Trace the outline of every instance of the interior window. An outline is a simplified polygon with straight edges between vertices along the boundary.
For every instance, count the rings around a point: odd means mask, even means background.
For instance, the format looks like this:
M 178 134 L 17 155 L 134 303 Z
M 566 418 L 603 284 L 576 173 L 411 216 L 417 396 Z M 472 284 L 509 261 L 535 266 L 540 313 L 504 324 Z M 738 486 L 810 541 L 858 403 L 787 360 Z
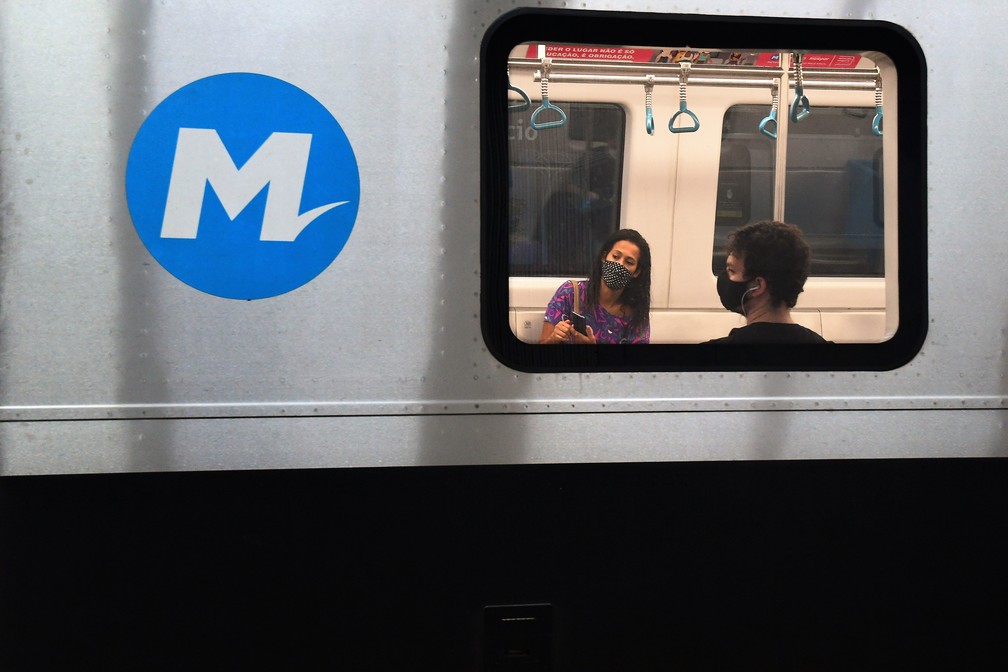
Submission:
M 801 227 L 813 252 L 811 276 L 884 277 L 882 171 L 882 139 L 870 133 L 873 110 L 857 107 L 816 107 L 813 113 L 799 123 L 788 124 L 784 220 Z M 729 109 L 724 117 L 712 270 L 716 272 L 724 268 L 724 248 L 727 235 L 738 226 L 773 217 L 774 141 L 759 133 L 757 125 L 766 112 L 764 106 L 740 105 Z
M 749 223 L 773 218 L 775 151 L 774 141 L 758 132 L 759 123 L 766 115 L 766 106 L 748 105 L 736 105 L 727 110 L 723 121 L 716 210 L 713 270 L 718 272 L 724 269 L 725 261 L 724 249 L 728 234 L 739 227 Z
M 820 107 L 799 123 L 789 125 L 785 207 L 785 220 L 801 227 L 812 250 L 812 276 L 834 276 L 883 277 L 882 160 L 882 139 L 872 134 L 871 125 L 874 109 L 855 107 Z
M 564 127 L 536 130 L 529 125 L 529 111 L 510 112 L 508 132 L 509 163 L 510 267 L 512 276 L 582 276 L 587 273 L 594 255 L 608 235 L 619 227 L 621 182 L 626 115 L 620 105 L 574 102 L 561 104 L 569 119 Z

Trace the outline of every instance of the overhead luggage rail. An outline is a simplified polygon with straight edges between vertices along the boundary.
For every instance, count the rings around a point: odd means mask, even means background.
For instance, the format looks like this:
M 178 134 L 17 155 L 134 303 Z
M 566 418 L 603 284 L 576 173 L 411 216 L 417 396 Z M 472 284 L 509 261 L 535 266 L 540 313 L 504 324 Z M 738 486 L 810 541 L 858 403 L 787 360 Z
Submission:
M 553 58 L 547 79 L 556 84 L 567 83 L 647 85 L 649 74 L 654 85 L 680 86 L 681 63 L 653 63 L 645 64 L 582 62 L 573 59 Z M 688 84 L 692 87 L 699 86 L 771 88 L 782 73 L 782 68 L 751 66 L 732 66 L 691 64 Z M 828 90 L 853 90 L 874 91 L 880 74 L 877 68 L 855 70 L 849 69 L 844 70 L 803 67 L 803 87 L 807 89 Z M 542 81 L 539 59 L 513 58 L 507 62 L 510 71 L 534 70 L 533 81 Z M 791 67 L 788 71 L 789 88 L 795 88 L 798 73 Z

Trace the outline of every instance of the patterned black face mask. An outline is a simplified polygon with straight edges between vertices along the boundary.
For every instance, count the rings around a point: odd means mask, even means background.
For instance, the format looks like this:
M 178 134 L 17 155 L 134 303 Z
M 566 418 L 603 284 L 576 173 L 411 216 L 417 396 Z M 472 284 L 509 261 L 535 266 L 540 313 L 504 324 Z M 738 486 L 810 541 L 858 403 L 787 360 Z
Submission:
M 615 290 L 620 290 L 626 287 L 632 277 L 632 273 L 623 265 L 617 262 L 610 260 L 604 260 L 602 268 L 603 273 L 602 278 L 608 288 Z

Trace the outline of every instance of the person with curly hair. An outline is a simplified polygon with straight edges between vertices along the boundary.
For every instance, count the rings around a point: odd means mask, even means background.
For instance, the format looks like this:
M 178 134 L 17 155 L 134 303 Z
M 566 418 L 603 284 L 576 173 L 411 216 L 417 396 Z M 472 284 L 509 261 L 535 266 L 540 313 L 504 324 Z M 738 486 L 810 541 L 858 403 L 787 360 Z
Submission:
M 726 269 L 717 277 L 717 290 L 724 308 L 745 316 L 746 326 L 732 329 L 727 336 L 709 341 L 713 343 L 826 343 L 820 334 L 794 322 L 791 313 L 808 277 L 811 257 L 810 249 L 798 227 L 778 221 L 762 221 L 744 226 L 730 234 L 728 239 Z

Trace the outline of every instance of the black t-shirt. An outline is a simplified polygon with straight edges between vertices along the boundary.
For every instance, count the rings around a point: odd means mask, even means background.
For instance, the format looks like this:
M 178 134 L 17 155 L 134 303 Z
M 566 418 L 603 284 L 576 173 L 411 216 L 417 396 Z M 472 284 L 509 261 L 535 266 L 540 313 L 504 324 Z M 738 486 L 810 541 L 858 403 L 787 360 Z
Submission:
M 732 329 L 727 336 L 709 341 L 709 343 L 720 344 L 784 344 L 828 343 L 825 339 L 817 333 L 799 324 L 783 323 L 758 322 L 742 327 Z

